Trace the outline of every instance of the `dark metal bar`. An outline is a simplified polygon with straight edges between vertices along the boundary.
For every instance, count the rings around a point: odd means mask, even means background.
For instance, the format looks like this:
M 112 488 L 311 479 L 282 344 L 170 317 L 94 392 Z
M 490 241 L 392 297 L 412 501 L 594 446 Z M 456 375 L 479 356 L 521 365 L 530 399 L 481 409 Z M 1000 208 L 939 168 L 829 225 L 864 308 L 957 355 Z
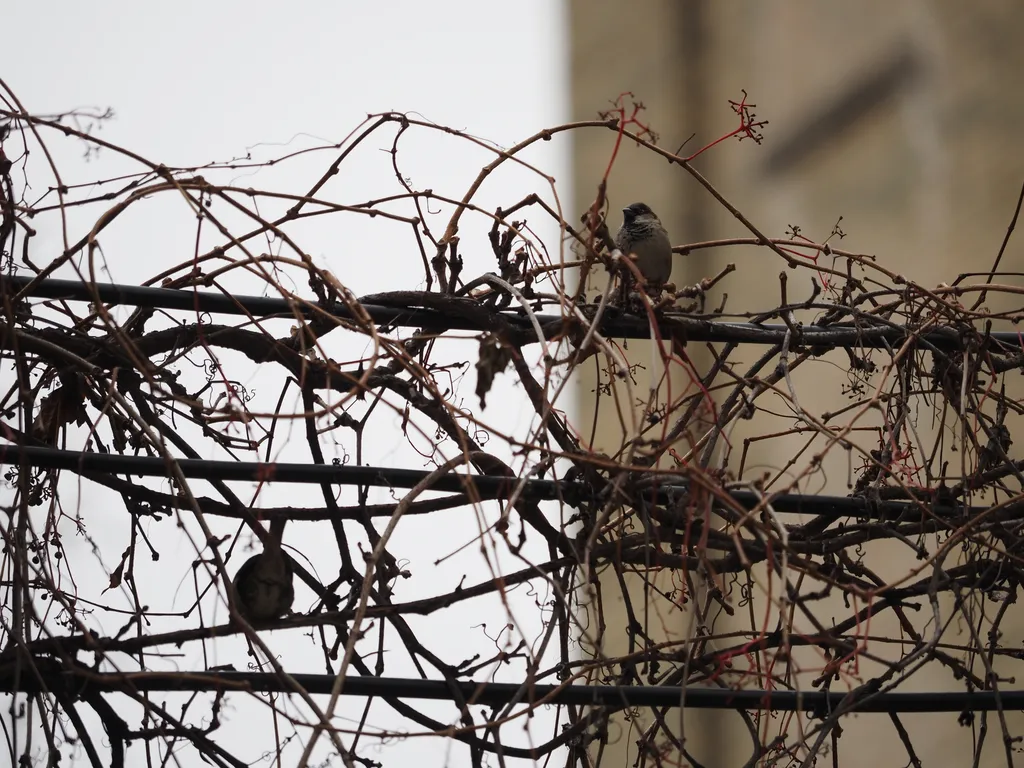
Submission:
M 427 475 L 428 471 L 374 466 L 352 466 L 300 463 L 275 463 L 178 459 L 176 463 L 186 478 L 209 480 L 354 485 L 411 489 Z M 18 465 L 23 462 L 34 468 L 61 469 L 83 474 L 107 473 L 155 477 L 170 477 L 169 465 L 163 458 L 62 450 L 50 447 L 0 445 L 0 464 Z M 823 516 L 844 517 L 855 516 L 895 518 L 918 507 L 914 502 L 902 500 L 874 501 L 859 497 L 792 494 L 779 494 L 770 498 L 772 507 L 777 512 Z M 488 498 L 506 498 L 520 479 L 454 472 L 438 479 L 431 487 L 432 491 L 460 492 L 471 486 Z M 591 488 L 574 482 L 531 478 L 526 481 L 522 491 L 530 498 L 541 500 L 563 499 L 572 505 L 591 494 Z M 666 476 L 658 491 L 661 502 L 687 495 L 689 486 L 683 478 Z M 975 515 L 983 511 L 984 507 L 965 507 L 924 501 L 929 510 L 937 514 Z M 746 508 L 753 508 L 760 498 L 751 491 L 733 490 L 729 495 Z
M 843 691 L 741 690 L 695 687 L 559 685 L 533 684 L 524 705 L 540 702 L 581 706 L 638 707 L 681 707 L 812 712 L 821 716 L 835 710 L 845 698 Z M 32 674 L 10 675 L 0 668 L 0 693 L 66 690 L 80 696 L 86 693 L 115 693 L 127 690 L 156 692 L 185 691 L 291 692 L 291 685 L 274 673 L 218 671 L 105 673 L 85 672 L 79 676 L 74 669 L 42 658 Z M 341 695 L 438 700 L 453 700 L 453 685 L 469 703 L 492 705 L 503 705 L 521 692 L 521 684 L 465 681 L 450 683 L 438 680 L 351 676 L 345 678 Z M 859 696 L 847 706 L 850 712 L 938 712 L 991 711 L 999 707 L 1010 710 L 1024 709 L 1024 690 L 1009 691 L 881 693 Z M 293 681 L 311 694 L 330 695 L 336 679 L 333 675 L 291 674 Z
M 307 306 L 290 299 L 102 283 L 92 284 L 74 280 L 45 279 L 34 289 L 33 298 L 93 301 L 97 299 L 110 304 L 236 315 L 250 313 L 259 317 L 308 315 L 317 302 L 311 298 Z M 781 343 L 787 331 L 786 325 L 720 322 L 667 313 L 663 317 L 662 332 L 676 332 L 691 341 L 773 344 Z M 854 327 L 847 325 L 834 325 L 822 328 L 809 325 L 802 329 L 801 343 L 809 348 L 858 347 L 869 348 L 899 345 L 915 333 L 914 329 L 896 326 Z M 362 305 L 370 317 L 378 324 L 420 328 L 430 331 L 459 330 L 479 331 L 485 330 L 453 314 L 426 308 L 403 308 L 371 303 Z M 600 324 L 602 333 L 615 338 L 649 338 L 650 331 L 646 318 L 612 313 Z M 919 335 L 923 341 L 944 348 L 961 347 L 962 329 L 939 327 Z M 508 325 L 528 344 L 536 339 L 531 323 L 522 311 L 500 313 Z M 560 315 L 538 314 L 538 319 L 548 339 L 563 332 L 565 320 Z M 0 291 L 15 293 L 31 281 L 26 275 L 0 278 Z M 1021 346 L 1017 331 L 990 332 L 989 338 L 1016 348 Z M 351 313 L 342 305 L 323 308 L 338 317 L 351 319 Z

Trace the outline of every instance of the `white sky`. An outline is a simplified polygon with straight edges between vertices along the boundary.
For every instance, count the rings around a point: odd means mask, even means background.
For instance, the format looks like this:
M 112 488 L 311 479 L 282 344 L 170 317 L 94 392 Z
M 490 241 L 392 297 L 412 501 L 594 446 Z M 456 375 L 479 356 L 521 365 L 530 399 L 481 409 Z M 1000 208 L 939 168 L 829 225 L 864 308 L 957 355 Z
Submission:
M 531 0 L 507 4 L 460 2 L 211 3 L 189 2 L 13 3 L 3 10 L 6 44 L 0 48 L 0 76 L 30 113 L 56 113 L 78 108 L 113 109 L 115 118 L 92 127 L 102 138 L 166 165 L 189 166 L 251 155 L 259 160 L 341 141 L 371 112 L 406 111 L 505 146 L 567 119 L 566 31 L 561 2 Z M 419 253 L 411 251 L 408 231 L 363 217 L 329 218 L 294 229 L 302 248 L 357 293 L 423 289 Z M 136 205 L 101 236 L 100 279 L 126 283 L 145 280 L 194 254 L 195 218 L 179 200 L 159 198 Z M 414 599 L 455 585 L 464 573 L 467 586 L 489 577 L 475 545 L 440 568 L 432 564 L 475 538 L 475 518 L 450 515 L 438 520 L 414 521 L 398 533 L 393 550 L 417 575 L 399 588 L 398 599 Z M 64 512 L 81 515 L 100 550 L 99 561 L 70 525 L 63 532 L 69 557 L 79 557 L 75 588 L 95 599 L 131 537 L 118 499 L 70 484 Z M 490 153 L 426 131 L 410 133 L 402 146 L 402 168 L 412 185 L 460 198 Z M 146 528 L 162 555 L 159 563 L 138 563 L 137 580 L 166 609 L 181 610 L 190 603 L 192 549 L 175 539 L 171 521 Z M 510 618 L 500 609 L 488 614 L 450 609 L 439 621 L 412 622 L 432 649 L 445 636 L 445 661 L 456 664 L 474 653 L 492 655 L 501 643 L 486 644 Z M 388 155 L 393 128 L 359 151 L 320 194 L 336 202 L 353 204 L 397 190 Z M 237 698 L 222 714 L 225 724 L 213 737 L 249 762 L 274 745 L 269 712 Z M 328 149 L 268 171 L 220 173 L 217 181 L 303 194 L 338 153 Z M 83 144 L 44 133 L 66 185 L 141 170 L 110 152 L 85 157 Z M 397 765 L 415 757 L 420 765 L 467 764 L 467 750 L 436 738 L 391 742 L 373 757 Z M 533 190 L 552 198 L 545 182 L 527 170 L 511 168 L 484 186 L 477 201 L 487 210 L 515 202 Z M 323 672 L 324 664 L 315 641 L 300 634 L 263 633 L 289 670 Z M 321 528 L 292 525 L 285 542 L 310 557 L 328 582 L 337 563 Z M 494 268 L 484 234 L 490 221 L 467 218 L 462 234 L 467 278 Z M 372 435 L 367 463 L 425 467 L 396 433 Z M 563 203 L 567 201 L 567 143 L 544 142 L 527 155 L 530 162 L 558 179 Z M 509 430 L 530 414 L 520 390 L 499 389 L 484 417 Z M 224 645 L 204 660 L 193 647 L 168 663 L 183 669 L 230 662 L 245 669 L 243 645 Z M 45 264 L 62 249 L 59 219 L 41 217 L 31 251 L 36 264 Z M 261 503 L 322 504 L 318 489 L 279 485 L 260 494 Z M 529 631 L 537 632 L 536 595 L 512 592 L 510 609 Z M 278 460 L 306 461 L 301 424 L 283 431 Z M 68 214 L 68 238 L 76 241 L 104 209 L 96 206 Z M 41 153 L 29 159 L 31 199 L 40 197 L 49 183 Z M 277 371 L 269 388 L 257 376 L 242 382 L 271 408 L 282 376 Z M 101 633 L 115 633 L 125 617 L 97 612 L 90 619 Z M 373 727 L 408 727 L 379 704 L 369 716 Z M 527 215 L 551 248 L 558 248 L 553 232 L 535 213 Z M 439 206 L 430 224 L 440 234 L 450 211 Z M 141 764 L 142 747 L 135 744 L 128 753 L 129 764 Z M 102 600 L 124 608 L 130 601 L 107 593 Z M 295 601 L 300 611 L 312 598 L 303 588 Z M 181 765 L 196 764 L 194 751 L 182 752 Z M 354 504 L 354 491 L 343 491 L 339 504 Z M 468 399 L 474 390 L 468 377 L 459 387 Z M 440 719 L 452 719 L 450 709 L 435 707 Z M 537 730 L 536 739 L 550 738 L 550 728 Z M 516 681 L 515 667 L 498 676 Z M 224 608 L 207 620 L 224 620 Z M 397 417 L 380 421 L 398 428 Z M 381 491 L 370 502 L 390 498 Z

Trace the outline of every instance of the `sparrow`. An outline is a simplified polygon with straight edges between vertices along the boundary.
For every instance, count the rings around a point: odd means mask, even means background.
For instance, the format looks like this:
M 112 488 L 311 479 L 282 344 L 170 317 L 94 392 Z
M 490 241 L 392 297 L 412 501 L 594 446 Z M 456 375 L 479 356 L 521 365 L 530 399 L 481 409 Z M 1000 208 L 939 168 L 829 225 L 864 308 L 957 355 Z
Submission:
M 236 573 L 232 584 L 235 594 L 237 609 L 248 622 L 264 622 L 282 617 L 290 610 L 294 598 L 293 571 L 289 556 L 282 551 L 281 541 L 286 520 L 275 519 L 270 525 L 270 537 L 262 552 L 246 560 Z
M 672 269 L 672 253 L 671 244 L 666 230 L 649 206 L 641 202 L 636 202 L 623 209 L 623 223 L 615 238 L 616 245 L 626 256 L 634 255 L 636 265 L 647 281 L 653 285 L 663 285 L 668 279 Z

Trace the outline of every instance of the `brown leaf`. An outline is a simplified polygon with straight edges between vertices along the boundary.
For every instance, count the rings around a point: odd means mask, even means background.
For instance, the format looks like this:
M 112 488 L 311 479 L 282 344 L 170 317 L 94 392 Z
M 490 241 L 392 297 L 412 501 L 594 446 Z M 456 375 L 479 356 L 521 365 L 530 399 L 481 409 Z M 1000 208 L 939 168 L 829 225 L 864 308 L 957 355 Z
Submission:
M 507 349 L 503 349 L 495 338 L 489 334 L 480 341 L 479 358 L 476 364 L 477 374 L 477 382 L 476 393 L 480 400 L 482 409 L 486 409 L 486 395 L 490 390 L 496 375 L 504 371 L 511 359 L 511 354 Z

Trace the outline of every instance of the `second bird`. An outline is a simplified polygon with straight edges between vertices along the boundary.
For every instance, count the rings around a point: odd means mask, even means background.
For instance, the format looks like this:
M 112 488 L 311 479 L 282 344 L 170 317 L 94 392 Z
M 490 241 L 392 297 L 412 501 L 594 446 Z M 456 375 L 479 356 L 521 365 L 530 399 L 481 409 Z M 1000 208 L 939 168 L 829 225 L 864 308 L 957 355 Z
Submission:
M 670 239 L 665 228 L 649 206 L 641 202 L 630 205 L 623 209 L 623 224 L 615 238 L 616 246 L 626 255 L 633 255 L 638 268 L 648 282 L 655 285 L 663 285 L 668 279 L 672 269 L 672 252 Z

